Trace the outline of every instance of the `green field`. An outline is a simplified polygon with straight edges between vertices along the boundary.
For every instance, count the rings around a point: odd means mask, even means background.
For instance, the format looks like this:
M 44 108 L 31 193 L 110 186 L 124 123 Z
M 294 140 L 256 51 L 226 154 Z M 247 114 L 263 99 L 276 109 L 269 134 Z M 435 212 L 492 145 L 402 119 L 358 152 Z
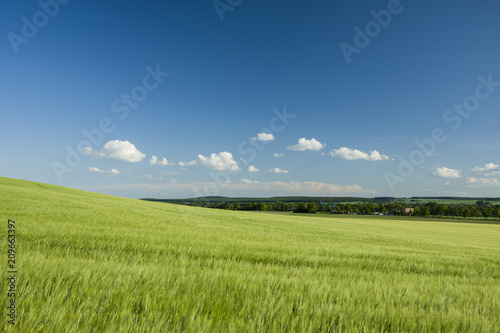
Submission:
M 444 204 L 449 205 L 453 204 L 457 205 L 461 204 L 470 205 L 475 205 L 479 199 L 441 199 L 437 198 L 429 199 L 419 199 L 421 198 L 413 199 L 407 198 L 405 199 L 398 199 L 398 201 L 403 202 L 407 204 L 420 204 L 424 203 L 435 202 L 439 204 Z M 497 205 L 500 204 L 500 202 L 496 200 L 486 200 L 493 205 Z
M 2 269 L 0 331 L 14 332 L 297 332 L 456 332 L 498 332 L 500 325 L 500 225 L 391 219 L 387 218 L 327 217 L 224 211 L 119 198 L 31 182 L 0 178 L 1 260 Z M 7 219 L 16 220 L 17 317 L 15 327 L 7 323 Z

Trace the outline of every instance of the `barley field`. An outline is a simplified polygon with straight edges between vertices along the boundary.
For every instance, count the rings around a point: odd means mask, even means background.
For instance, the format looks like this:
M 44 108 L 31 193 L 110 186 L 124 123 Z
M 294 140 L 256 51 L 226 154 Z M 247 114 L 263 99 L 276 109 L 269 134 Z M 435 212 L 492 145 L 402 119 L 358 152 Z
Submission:
M 120 198 L 49 185 L 0 177 L 1 261 L 2 268 L 0 330 L 4 332 L 500 332 L 500 225 L 444 222 L 417 219 L 399 220 L 387 216 L 367 219 L 360 217 L 339 218 L 332 216 L 321 218 L 306 215 L 224 211 Z M 14 325 L 9 323 L 7 265 L 9 244 L 7 236 L 9 219 L 15 221 L 16 316 Z

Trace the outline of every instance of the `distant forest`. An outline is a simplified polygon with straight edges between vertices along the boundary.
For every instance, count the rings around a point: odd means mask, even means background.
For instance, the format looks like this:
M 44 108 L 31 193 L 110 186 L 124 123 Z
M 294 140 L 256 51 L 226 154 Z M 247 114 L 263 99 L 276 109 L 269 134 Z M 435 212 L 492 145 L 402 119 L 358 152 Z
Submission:
M 276 211 L 302 213 L 358 214 L 356 215 L 402 215 L 477 218 L 500 218 L 500 198 L 426 197 L 415 197 L 406 199 L 387 197 L 369 198 L 347 197 L 283 197 L 259 198 L 201 197 L 203 198 L 179 199 L 168 200 L 147 198 L 142 200 L 173 203 L 192 206 L 230 210 L 263 211 Z

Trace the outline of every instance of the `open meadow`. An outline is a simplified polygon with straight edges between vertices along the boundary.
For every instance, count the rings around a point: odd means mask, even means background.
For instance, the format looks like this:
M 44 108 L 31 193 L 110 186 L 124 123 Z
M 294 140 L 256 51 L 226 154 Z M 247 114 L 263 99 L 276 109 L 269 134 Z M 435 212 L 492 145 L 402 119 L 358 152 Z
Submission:
M 13 332 L 363 332 L 498 332 L 500 325 L 500 225 L 444 222 L 414 219 L 399 220 L 388 217 L 369 218 L 278 214 L 217 210 L 120 198 L 9 178 L 0 178 L 0 241 L 2 269 L 0 331 Z M 8 324 L 7 219 L 15 220 L 16 240 L 16 326 Z

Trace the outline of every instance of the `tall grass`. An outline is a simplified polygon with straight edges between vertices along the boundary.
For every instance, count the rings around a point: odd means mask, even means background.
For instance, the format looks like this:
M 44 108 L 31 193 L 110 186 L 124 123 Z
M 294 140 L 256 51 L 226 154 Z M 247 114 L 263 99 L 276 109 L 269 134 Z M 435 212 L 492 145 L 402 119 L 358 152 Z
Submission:
M 0 218 L 5 221 L 0 229 L 2 264 L 7 260 L 6 229 L 7 219 L 16 220 L 18 240 L 17 326 L 8 325 L 5 305 L 0 310 L 1 330 L 23 332 L 350 332 L 437 332 L 442 331 L 497 332 L 500 325 L 500 226 L 382 219 L 328 218 L 222 211 L 126 199 L 90 193 L 43 184 L 0 178 Z M 2 277 L 2 298 L 6 300 L 7 281 Z

